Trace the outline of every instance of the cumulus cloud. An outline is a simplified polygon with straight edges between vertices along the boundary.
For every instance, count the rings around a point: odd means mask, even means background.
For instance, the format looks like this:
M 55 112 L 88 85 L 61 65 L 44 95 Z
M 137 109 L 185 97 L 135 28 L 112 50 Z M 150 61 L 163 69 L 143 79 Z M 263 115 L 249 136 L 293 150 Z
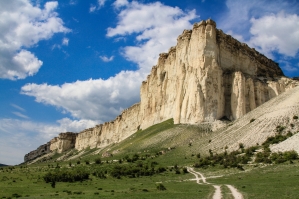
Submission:
M 176 39 L 180 33 L 181 34 L 184 29 L 189 29 L 192 27 L 190 20 L 197 18 L 195 10 L 185 12 L 177 7 L 172 7 L 164 5 L 159 2 L 144 4 L 135 1 L 128 3 L 127 1 L 115 1 L 113 5 L 117 8 L 120 8 L 120 5 L 123 6 L 118 16 L 117 27 L 107 29 L 107 37 L 124 36 L 137 34 L 136 39 L 138 44 L 135 46 L 126 46 L 123 50 L 123 56 L 128 60 L 136 63 L 139 65 L 140 69 L 147 73 L 149 72 L 151 67 L 156 63 L 159 53 L 167 51 L 168 48 L 176 44 Z
M 27 76 L 31 76 L 37 73 L 42 64 L 42 63 L 34 54 L 24 48 L 29 48 L 38 43 L 39 41 L 49 39 L 56 33 L 63 32 L 65 33 L 71 31 L 65 27 L 64 28 L 63 22 L 55 11 L 58 5 L 58 2 L 48 2 L 45 4 L 43 9 L 32 5 L 29 0 L 10 1 L 6 0 L 4 1 L 0 1 L 0 47 L 0 78 L 10 79 L 13 80 L 26 78 Z
M 109 57 L 105 56 L 100 56 L 101 60 L 105 62 L 108 62 L 113 61 L 114 57 L 114 56 Z
M 152 66 L 156 64 L 159 53 L 167 51 L 172 46 L 176 44 L 177 36 L 182 33 L 184 29 L 188 29 L 192 27 L 191 20 L 197 17 L 194 11 L 185 12 L 178 8 L 164 5 L 158 2 L 157 3 L 143 4 L 134 1 L 130 3 L 123 3 L 118 15 L 118 21 L 116 27 L 107 29 L 107 36 L 112 37 L 119 36 L 124 37 L 136 35 L 137 46 L 127 46 L 123 47 L 123 56 L 129 60 L 137 64 L 140 68 L 136 71 L 122 71 L 114 76 L 107 79 L 92 79 L 84 81 L 78 81 L 61 85 L 35 84 L 28 84 L 22 87 L 21 92 L 26 95 L 35 97 L 36 102 L 52 105 L 70 113 L 73 117 L 82 119 L 108 121 L 113 119 L 124 109 L 129 107 L 140 100 L 139 91 L 142 80 L 146 78 Z M 108 61 L 113 59 L 113 57 L 104 57 L 103 55 L 102 59 Z M 117 1 L 120 3 L 125 1 Z
M 28 84 L 22 87 L 22 93 L 30 96 L 34 96 L 36 101 L 42 103 L 52 105 L 71 113 L 74 118 L 107 121 L 114 119 L 123 109 L 127 108 L 139 100 L 139 93 L 140 83 L 143 78 L 139 73 L 128 71 L 122 71 L 122 72 L 106 80 L 101 79 L 81 81 L 77 81 L 73 83 L 66 83 L 60 86 L 56 85 L 40 84 L 42 85 L 34 84 Z
M 113 6 L 117 9 L 118 9 L 129 4 L 130 3 L 126 0 L 116 0 L 113 4 Z
M 250 28 L 250 32 L 252 35 L 250 42 L 252 45 L 257 47 L 264 53 L 268 55 L 275 51 L 279 52 L 281 54 L 293 57 L 295 57 L 299 49 L 299 19 L 298 15 L 294 14 L 293 15 L 282 13 L 267 15 L 257 19 L 255 18 L 251 18 L 252 27 Z
M 40 145 L 47 142 L 55 136 L 62 132 L 79 132 L 87 128 L 93 127 L 101 121 L 81 120 L 72 120 L 68 118 L 64 118 L 60 120 L 53 124 L 33 122 L 28 120 L 8 119 L 0 119 L 0 162 L 13 165 L 23 162 L 24 152 L 29 152 L 36 149 Z
M 229 31 L 230 30 L 235 32 L 238 34 L 244 35 L 245 39 L 249 39 L 249 30 L 251 26 L 250 21 L 251 18 L 258 18 L 262 17 L 271 13 L 278 13 L 284 9 L 287 13 L 294 13 L 298 12 L 299 7 L 297 1 L 290 1 L 278 0 L 274 1 L 268 0 L 263 1 L 257 0 L 250 0 L 252 1 L 245 0 L 241 0 L 237 1 L 233 0 L 226 0 L 226 4 L 228 11 L 219 19 L 218 26 L 225 31 Z

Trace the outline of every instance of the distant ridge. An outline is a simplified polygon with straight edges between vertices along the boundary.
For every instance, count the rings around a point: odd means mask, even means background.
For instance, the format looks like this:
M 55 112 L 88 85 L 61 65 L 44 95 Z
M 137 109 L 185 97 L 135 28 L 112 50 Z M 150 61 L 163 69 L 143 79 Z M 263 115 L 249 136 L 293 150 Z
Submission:
M 9 165 L 1 164 L 0 163 L 0 167 L 4 167 Z

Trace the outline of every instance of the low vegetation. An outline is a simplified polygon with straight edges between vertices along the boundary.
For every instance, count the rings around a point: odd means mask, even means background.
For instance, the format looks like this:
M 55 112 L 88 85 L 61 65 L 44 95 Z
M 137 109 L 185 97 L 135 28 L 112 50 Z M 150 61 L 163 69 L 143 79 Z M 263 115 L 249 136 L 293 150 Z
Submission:
M 243 143 L 238 144 L 238 150 L 228 152 L 228 147 L 224 147 L 224 151 L 220 153 L 211 149 L 203 151 L 198 145 L 198 141 L 209 146 L 217 141 L 209 130 L 201 127 L 186 125 L 178 126 L 179 131 L 175 132 L 172 119 L 144 130 L 140 130 L 135 134 L 122 142 L 115 144 L 103 149 L 100 153 L 95 153 L 96 149 L 85 149 L 80 157 L 63 161 L 51 158 L 32 165 L 25 165 L 5 167 L 0 167 L 0 186 L 5 192 L 0 192 L 0 198 L 87 198 L 163 198 L 209 198 L 214 190 L 213 186 L 207 185 L 199 185 L 189 180 L 195 177 L 187 172 L 187 166 L 193 166 L 207 177 L 212 176 L 222 176 L 215 178 L 208 179 L 209 183 L 231 184 L 238 188 L 246 198 L 279 198 L 280 194 L 272 194 L 276 188 L 268 187 L 270 193 L 265 196 L 261 190 L 259 193 L 259 186 L 264 186 L 263 182 L 271 184 L 278 170 L 282 177 L 286 172 L 289 178 L 282 178 L 287 181 L 279 186 L 280 191 L 287 190 L 291 199 L 299 194 L 298 190 L 293 189 L 290 183 L 297 180 L 296 173 L 293 167 L 298 169 L 298 154 L 294 151 L 274 153 L 270 151 L 270 146 L 286 140 L 294 134 L 286 131 L 291 127 L 277 126 L 275 136 L 270 137 L 262 144 L 250 147 Z M 222 187 L 225 199 L 230 192 Z M 264 176 L 253 184 L 254 179 L 250 176 L 258 177 Z M 65 152 L 64 155 L 73 153 L 75 155 L 80 152 Z M 193 140 L 193 136 L 199 136 L 199 140 Z M 172 134 L 160 133 L 163 130 Z M 56 153 L 55 158 L 62 157 Z M 294 121 L 293 126 L 298 125 Z M 105 156 L 101 154 L 110 154 Z

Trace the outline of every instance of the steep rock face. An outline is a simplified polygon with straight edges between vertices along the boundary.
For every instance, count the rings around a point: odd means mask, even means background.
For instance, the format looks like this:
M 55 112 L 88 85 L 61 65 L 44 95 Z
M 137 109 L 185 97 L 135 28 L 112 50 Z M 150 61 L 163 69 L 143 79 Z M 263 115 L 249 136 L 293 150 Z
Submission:
M 79 133 L 76 140 L 75 149 L 81 150 L 87 147 L 93 148 L 98 147 L 104 147 L 112 143 L 120 141 L 126 138 L 139 129 L 140 122 L 139 118 L 140 106 L 139 102 L 131 107 L 123 111 L 122 114 L 118 116 L 115 120 L 99 125 L 93 128 L 87 129 Z
M 178 37 L 176 46 L 170 48 L 168 53 L 160 53 L 157 65 L 153 67 L 146 80 L 142 82 L 140 90 L 141 101 L 124 111 L 114 120 L 83 131 L 79 133 L 74 144 L 74 140 L 55 138 L 50 142 L 50 150 L 64 151 L 73 146 L 79 150 L 89 147 L 104 147 L 112 143 L 118 142 L 133 134 L 139 129 L 142 129 L 174 117 L 174 123 L 181 123 L 196 124 L 204 122 L 211 122 L 223 118 L 234 120 L 239 118 L 277 95 L 298 85 L 298 81 L 284 77 L 282 71 L 277 64 L 255 50 L 216 29 L 216 23 L 210 19 L 194 24 L 193 30 L 186 30 Z
M 193 30 L 186 30 L 178 37 L 178 41 L 176 47 L 172 47 L 168 53 L 161 54 L 157 65 L 152 70 L 146 81 L 142 83 L 141 90 L 141 128 L 146 128 L 154 124 L 173 117 L 175 123 L 189 123 L 194 124 L 204 122 L 212 122 L 223 117 L 233 120 L 239 118 L 248 112 L 284 91 L 294 87 L 297 83 L 290 79 L 283 77 L 283 73 L 276 63 L 252 49 L 229 36 L 224 34 L 221 30 L 217 30 L 215 22 L 211 20 L 206 20 L 194 25 Z
M 48 143 L 40 146 L 35 150 L 30 152 L 31 153 L 26 154 L 24 158 L 24 162 L 26 162 L 34 159 L 45 154 L 49 153 L 50 151 L 50 147 L 51 143 L 49 141 Z
M 80 133 L 76 142 L 76 148 L 80 150 L 88 146 L 95 147 L 104 147 L 112 143 L 122 140 L 137 131 L 139 128 L 144 129 L 154 124 L 173 118 L 175 123 L 184 123 L 195 124 L 205 122 L 211 122 L 224 117 L 234 120 L 241 117 L 270 99 L 291 88 L 295 87 L 298 83 L 291 79 L 283 77 L 283 73 L 276 63 L 250 48 L 245 44 L 239 42 L 230 36 L 217 29 L 215 22 L 211 20 L 208 20 L 195 24 L 192 30 L 186 30 L 178 37 L 176 46 L 171 48 L 168 53 L 161 53 L 157 65 L 153 67 L 151 72 L 141 86 L 140 92 L 141 102 L 126 110 L 118 117 L 114 121 L 105 123 Z
M 50 142 L 50 151 L 58 150 L 56 151 L 59 153 L 63 152 L 72 148 L 74 148 L 76 140 L 77 134 L 75 133 L 69 132 L 65 132 L 67 133 L 60 133 L 58 137 L 53 138 Z

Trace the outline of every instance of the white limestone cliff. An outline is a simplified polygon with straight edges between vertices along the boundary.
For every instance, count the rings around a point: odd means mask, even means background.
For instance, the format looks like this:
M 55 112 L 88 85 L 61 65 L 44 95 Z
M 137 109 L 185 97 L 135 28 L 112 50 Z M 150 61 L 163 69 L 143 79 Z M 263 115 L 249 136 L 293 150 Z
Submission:
M 198 124 L 204 122 L 211 122 L 223 118 L 227 118 L 233 120 L 237 119 L 279 94 L 298 85 L 298 81 L 284 77 L 283 73 L 277 64 L 255 50 L 225 34 L 220 30 L 216 29 L 216 23 L 210 19 L 193 25 L 193 30 L 186 30 L 178 37 L 176 46 L 170 48 L 168 53 L 164 53 L 160 54 L 157 65 L 153 66 L 152 70 L 145 81 L 143 81 L 140 89 L 140 102 L 125 110 L 114 120 L 80 132 L 76 138 L 75 148 L 81 150 L 87 147 L 104 147 L 112 143 L 118 142 L 126 138 L 134 133 L 139 129 L 143 129 L 171 118 L 174 118 L 174 123 L 179 123 Z M 51 143 L 51 150 L 56 149 L 60 149 L 56 142 Z

